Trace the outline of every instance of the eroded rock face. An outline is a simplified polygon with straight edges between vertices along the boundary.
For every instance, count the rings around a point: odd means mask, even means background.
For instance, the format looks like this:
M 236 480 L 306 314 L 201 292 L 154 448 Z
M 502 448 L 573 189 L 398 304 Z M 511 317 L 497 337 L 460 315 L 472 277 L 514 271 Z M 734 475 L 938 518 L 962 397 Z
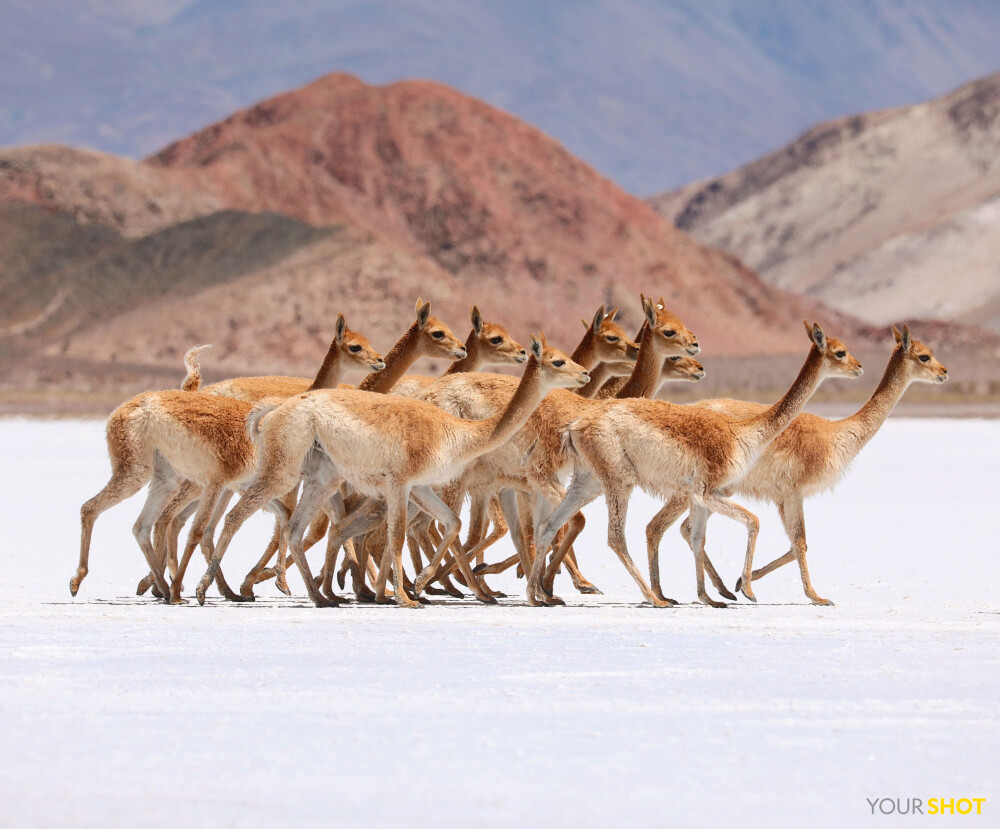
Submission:
M 1000 328 L 1000 73 L 971 83 L 940 99 L 914 106 L 850 117 L 817 126 L 786 147 L 727 175 L 650 200 L 661 214 L 706 243 L 723 248 L 755 268 L 770 284 L 810 296 L 874 324 L 912 316 L 931 317 Z
M 576 339 L 579 311 L 604 301 L 622 305 L 626 323 L 639 325 L 638 292 L 664 294 L 702 338 L 706 348 L 728 351 L 746 347 L 747 332 L 754 331 L 752 348 L 763 353 L 797 350 L 799 319 L 816 310 L 767 286 L 736 261 L 697 244 L 541 132 L 496 109 L 439 84 L 413 81 L 377 87 L 338 73 L 269 100 L 165 148 L 146 162 L 210 193 L 222 203 L 245 210 L 276 210 L 314 224 L 350 223 L 409 252 L 425 256 L 464 285 L 469 299 L 502 309 L 509 323 L 544 328 L 552 337 L 568 342 Z
M 24 202 L 71 215 L 78 223 L 101 225 L 112 228 L 127 237 L 140 237 L 174 223 L 204 215 L 218 209 L 219 205 L 213 198 L 190 185 L 166 175 L 148 165 L 112 155 L 58 145 L 39 145 L 0 150 L 0 202 Z

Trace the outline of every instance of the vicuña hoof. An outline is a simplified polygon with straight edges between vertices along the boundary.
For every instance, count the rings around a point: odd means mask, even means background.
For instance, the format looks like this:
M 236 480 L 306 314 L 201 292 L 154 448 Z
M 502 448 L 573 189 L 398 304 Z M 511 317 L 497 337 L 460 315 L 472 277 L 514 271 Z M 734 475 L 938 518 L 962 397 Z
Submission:
M 737 601 L 737 596 L 735 595 L 722 585 L 718 585 L 718 591 L 722 597 L 731 601 Z
M 835 603 L 831 600 L 818 597 L 811 600 L 813 604 L 821 606 L 835 606 Z

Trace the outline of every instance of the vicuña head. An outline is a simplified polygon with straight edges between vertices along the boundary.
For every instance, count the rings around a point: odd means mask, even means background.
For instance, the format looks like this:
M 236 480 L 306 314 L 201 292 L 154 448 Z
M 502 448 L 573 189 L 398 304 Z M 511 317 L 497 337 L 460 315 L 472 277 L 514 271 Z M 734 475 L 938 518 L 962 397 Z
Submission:
M 662 296 L 655 302 L 649 297 L 641 295 L 642 306 L 650 331 L 665 357 L 676 354 L 693 356 L 701 351 L 697 338 L 676 315 L 666 309 L 665 301 Z
M 903 368 L 907 382 L 923 382 L 942 383 L 948 379 L 948 369 L 936 359 L 929 347 L 917 340 L 912 339 L 907 325 L 903 325 L 902 331 L 892 326 L 892 332 L 903 360 Z
M 366 371 L 378 372 L 385 368 L 385 363 L 380 353 L 376 351 L 365 336 L 348 328 L 343 314 L 338 314 L 336 323 L 334 340 L 331 344 L 331 351 L 334 347 L 340 351 L 344 370 L 354 368 Z
M 862 364 L 849 352 L 845 344 L 839 339 L 835 337 L 827 337 L 820 326 L 816 323 L 811 324 L 804 320 L 803 323 L 810 340 L 823 356 L 822 373 L 825 377 L 839 377 L 856 378 L 862 376 L 863 372 Z
M 421 334 L 418 346 L 419 352 L 422 356 L 433 357 L 440 357 L 452 360 L 464 359 L 467 355 L 464 344 L 457 338 L 448 326 L 431 314 L 431 303 L 418 298 L 415 308 L 416 312 L 416 329 Z
M 706 374 L 704 367 L 701 363 L 689 356 L 674 355 L 664 361 L 661 374 L 662 381 L 680 381 L 697 382 L 704 378 Z
M 635 363 L 639 352 L 638 346 L 615 320 L 618 310 L 617 306 L 606 312 L 603 304 L 597 311 L 591 323 L 581 318 L 581 322 L 589 332 L 592 339 L 593 355 L 597 363 L 606 363 L 622 367 L 627 373 Z
M 531 334 L 530 341 L 530 352 L 538 367 L 538 375 L 541 388 L 548 390 L 556 388 L 577 388 L 586 385 L 590 380 L 590 375 L 584 367 L 574 361 L 563 350 L 548 344 L 545 334 L 541 332 L 538 338 Z
M 528 360 L 528 353 L 524 347 L 513 339 L 505 327 L 493 323 L 485 322 L 478 307 L 474 305 L 470 310 L 473 333 L 481 357 L 480 364 L 523 364 Z

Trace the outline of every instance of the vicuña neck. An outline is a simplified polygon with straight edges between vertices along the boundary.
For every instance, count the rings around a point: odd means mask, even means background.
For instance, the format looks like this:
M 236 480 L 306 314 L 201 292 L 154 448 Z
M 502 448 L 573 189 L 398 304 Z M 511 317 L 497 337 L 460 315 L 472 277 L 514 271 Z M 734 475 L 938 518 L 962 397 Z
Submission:
M 767 445 L 791 423 L 815 391 L 821 380 L 820 371 L 824 357 L 815 345 L 811 349 L 796 379 L 780 400 L 759 415 L 746 421 L 753 430 L 761 448 Z
M 474 328 L 466 339 L 465 346 L 467 356 L 452 363 L 444 374 L 446 375 L 476 371 L 482 366 L 479 338 Z
M 591 398 L 596 397 L 603 384 L 612 377 L 609 365 L 603 362 L 599 362 L 589 370 L 591 381 L 575 392 L 582 397 Z M 574 355 L 574 361 L 580 362 Z M 623 382 L 628 378 L 621 378 Z
M 639 352 L 635 368 L 625 384 L 615 395 L 617 399 L 634 398 L 651 398 L 657 390 L 662 368 L 663 356 L 656 353 L 653 341 L 654 337 L 649 330 L 648 322 L 645 322 L 636 339 L 639 344 Z
M 571 355 L 571 359 L 581 365 L 588 370 L 594 368 L 598 363 L 595 347 L 595 335 L 592 327 L 588 327 L 580 343 Z
M 502 444 L 523 426 L 541 402 L 543 396 L 540 378 L 540 367 L 532 355 L 527 363 L 523 374 L 514 393 L 503 411 L 487 419 L 479 421 L 468 421 L 473 441 L 469 448 L 469 456 L 476 457 Z
M 393 347 L 384 359 L 385 367 L 382 371 L 368 375 L 358 387 L 362 390 L 381 393 L 388 392 L 393 386 L 406 372 L 419 357 L 419 342 L 422 335 L 418 323 L 414 322 L 409 329 Z
M 904 393 L 908 385 L 903 368 L 905 356 L 901 347 L 897 346 L 890 359 L 878 386 L 867 402 L 853 415 L 838 422 L 842 434 L 855 452 L 860 450 L 879 430 Z
M 339 345 L 334 341 L 330 346 L 322 364 L 309 389 L 310 391 L 320 389 L 330 389 L 338 386 L 342 372 L 341 355 Z

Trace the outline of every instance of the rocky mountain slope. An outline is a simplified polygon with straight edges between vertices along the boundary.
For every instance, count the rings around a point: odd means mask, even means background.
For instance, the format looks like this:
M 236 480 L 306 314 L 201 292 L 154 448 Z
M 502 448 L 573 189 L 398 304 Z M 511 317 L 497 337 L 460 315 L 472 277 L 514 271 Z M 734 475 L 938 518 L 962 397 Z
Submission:
M 744 0 L 589 0 L 585 3 L 550 0 L 542 3 L 459 0 L 82 0 L 6 0 L 0 6 L 0 144 L 62 142 L 137 157 L 254 102 L 334 70 L 353 72 L 378 85 L 414 76 L 443 82 L 510 112 L 564 141 L 570 150 L 633 193 L 647 195 L 741 165 L 783 143 L 812 123 L 849 113 L 921 101 L 1000 68 L 1000 4 L 930 0 L 839 0 L 835 2 L 748 2 Z
M 783 149 L 717 179 L 701 182 L 651 200 L 662 214 L 706 244 L 715 245 L 742 259 L 772 285 L 807 295 L 875 324 L 912 316 L 932 317 L 1000 329 L 1000 77 L 999 73 L 967 85 L 942 98 L 915 106 L 860 115 L 819 125 Z
M 415 81 L 376 87 L 339 73 L 264 102 L 171 145 L 147 160 L 155 169 L 172 173 L 181 184 L 202 187 L 221 203 L 243 210 L 272 210 L 318 225 L 347 222 L 410 254 L 429 257 L 439 268 L 454 275 L 468 297 L 505 306 L 516 296 L 519 327 L 546 330 L 562 342 L 576 338 L 580 311 L 603 302 L 621 305 L 628 325 L 639 324 L 635 299 L 640 291 L 661 293 L 681 309 L 706 346 L 719 352 L 780 353 L 798 349 L 801 316 L 814 311 L 797 299 L 766 285 L 736 260 L 698 244 L 567 151 L 561 144 L 516 118 L 440 84 Z
M 819 319 L 861 351 L 884 350 L 887 332 L 767 284 L 734 257 L 698 243 L 533 127 L 438 83 L 408 82 L 375 88 L 346 75 L 333 75 L 262 103 L 165 148 L 142 164 L 54 147 L 23 148 L 0 155 L 0 289 L 8 300 L 0 309 L 0 386 L 9 389 L 105 390 L 109 396 L 178 382 L 180 355 L 195 342 L 216 344 L 206 362 L 208 376 L 271 372 L 312 374 L 323 356 L 338 311 L 385 351 L 412 320 L 415 297 L 432 298 L 436 312 L 464 335 L 471 302 L 522 339 L 539 328 L 568 349 L 580 338 L 580 319 L 602 303 L 622 306 L 619 318 L 629 328 L 639 327 L 639 292 L 662 295 L 698 334 L 708 362 L 719 360 L 723 387 L 777 391 L 793 377 L 805 345 L 801 318 Z M 969 329 L 944 326 L 937 340 L 957 346 L 976 343 Z

